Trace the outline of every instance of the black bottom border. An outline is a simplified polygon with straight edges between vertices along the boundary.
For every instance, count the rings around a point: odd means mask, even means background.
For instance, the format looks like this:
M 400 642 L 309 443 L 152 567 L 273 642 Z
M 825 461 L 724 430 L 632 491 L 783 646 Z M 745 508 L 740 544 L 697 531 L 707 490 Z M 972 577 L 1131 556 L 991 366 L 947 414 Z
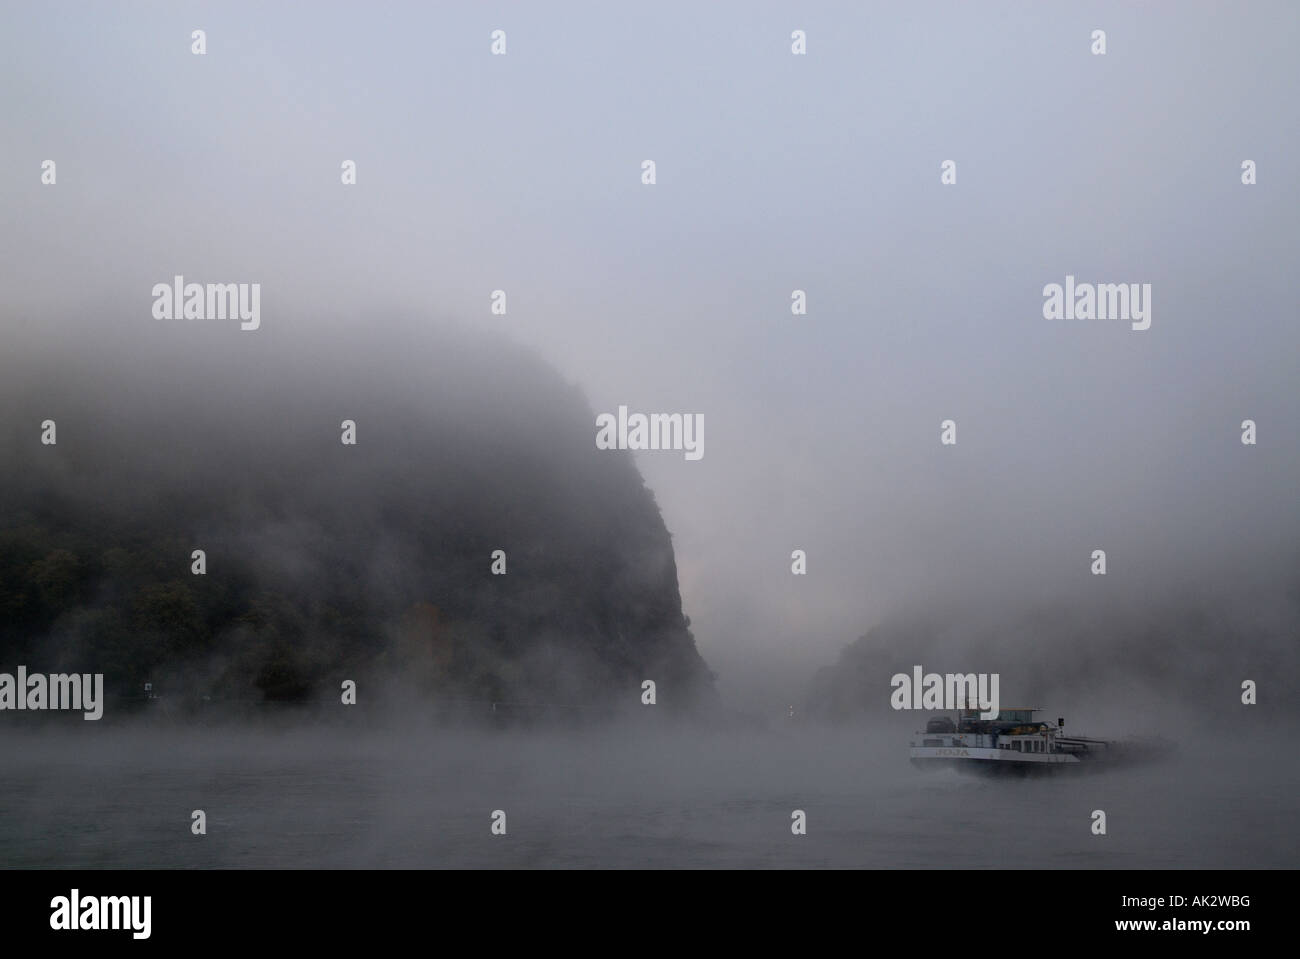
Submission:
M 907 952 L 946 951 L 956 946 L 986 953 L 1016 946 L 1071 945 L 1094 942 L 1169 943 L 1180 949 L 1197 941 L 1225 949 L 1261 936 L 1284 940 L 1293 920 L 1283 912 L 1294 899 L 1295 876 L 1291 871 L 780 871 L 239 871 L 59 870 L 55 871 L 0 871 L 0 896 L 7 944 L 23 941 L 81 949 L 278 944 L 330 947 L 404 941 L 457 950 L 564 943 L 619 950 L 638 941 L 663 948 L 713 941 L 732 946 L 751 940 L 765 947 L 805 948 L 819 939 L 912 943 Z M 52 929 L 52 921 L 68 924 L 74 888 L 82 911 L 91 897 L 149 897 L 149 936 L 138 939 L 131 930 Z M 91 916 L 121 910 L 120 901 L 89 906 Z

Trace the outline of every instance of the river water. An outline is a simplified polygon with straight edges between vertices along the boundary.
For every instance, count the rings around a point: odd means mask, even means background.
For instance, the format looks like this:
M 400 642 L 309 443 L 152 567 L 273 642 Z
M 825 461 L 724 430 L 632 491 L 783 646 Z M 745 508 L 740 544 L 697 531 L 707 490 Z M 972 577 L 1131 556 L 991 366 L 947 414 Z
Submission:
M 905 742 L 879 731 L 809 727 L 731 730 L 609 728 L 560 731 L 496 731 L 263 727 L 164 728 L 88 725 L 74 729 L 5 731 L 0 741 L 0 865 L 7 867 L 473 867 L 546 868 L 585 867 L 902 867 L 1219 868 L 1296 867 L 1300 806 L 1294 733 L 1242 741 L 1205 739 L 1164 762 L 1063 778 L 987 778 L 912 769 Z M 1092 834 L 1092 811 L 1106 812 L 1107 835 Z M 206 836 L 191 833 L 192 811 L 206 813 Z M 795 809 L 806 814 L 806 836 L 790 830 Z M 506 835 L 492 835 L 493 812 L 504 811 Z

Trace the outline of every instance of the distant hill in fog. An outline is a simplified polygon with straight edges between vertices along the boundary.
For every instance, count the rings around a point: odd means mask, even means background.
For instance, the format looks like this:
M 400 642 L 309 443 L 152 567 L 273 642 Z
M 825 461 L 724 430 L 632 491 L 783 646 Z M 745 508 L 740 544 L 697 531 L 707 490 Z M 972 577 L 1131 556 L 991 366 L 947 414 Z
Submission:
M 1256 719 L 1261 723 L 1300 713 L 1300 653 L 1295 631 L 1300 619 L 1300 585 L 1228 597 L 1187 588 L 1181 596 L 1111 602 L 1100 599 L 1031 606 L 1028 596 L 1021 611 L 931 609 L 880 623 L 843 650 L 835 663 L 819 670 L 809 688 L 804 712 L 823 719 L 888 718 L 891 676 L 920 665 L 928 672 L 999 672 L 1001 705 L 1040 706 L 1052 710 L 1083 710 L 1094 716 L 1115 710 L 1128 719 L 1172 707 L 1207 717 L 1241 717 L 1241 683 L 1248 679 L 1257 683 Z M 1300 565 L 1293 566 L 1292 582 L 1300 584 Z
M 342 680 L 373 681 L 361 694 L 402 687 L 417 697 L 585 704 L 638 701 L 642 680 L 655 680 L 662 706 L 712 696 L 712 676 L 698 653 L 681 606 L 672 542 L 656 504 L 628 453 L 595 449 L 593 413 L 580 392 L 527 352 L 475 335 L 446 332 L 418 340 L 278 337 L 274 329 L 245 334 L 176 326 L 148 328 L 138 348 L 76 345 L 5 358 L 0 415 L 0 668 L 105 673 L 108 688 L 135 693 L 148 681 L 176 696 L 284 700 L 338 696 Z M 344 419 L 357 422 L 357 445 L 340 443 Z M 41 422 L 56 422 L 57 444 L 41 445 Z M 506 575 L 490 573 L 494 549 L 506 552 Z M 190 572 L 194 549 L 206 552 L 206 575 Z

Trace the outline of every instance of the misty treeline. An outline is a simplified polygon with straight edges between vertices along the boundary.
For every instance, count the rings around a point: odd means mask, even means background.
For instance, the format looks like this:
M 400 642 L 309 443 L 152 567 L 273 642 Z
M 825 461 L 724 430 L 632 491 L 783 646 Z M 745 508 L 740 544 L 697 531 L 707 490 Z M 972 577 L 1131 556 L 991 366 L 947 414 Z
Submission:
M 627 453 L 595 449 L 593 415 L 582 394 L 530 354 L 497 341 L 446 328 L 414 338 L 276 337 L 274 331 L 235 337 L 143 338 L 132 347 L 78 342 L 6 357 L 0 473 L 0 662 L 49 671 L 100 672 L 118 695 L 139 696 L 146 681 L 171 699 L 256 701 L 337 698 L 344 679 L 363 681 L 362 693 L 398 687 L 432 698 L 578 704 L 639 701 L 643 680 L 654 680 L 660 704 L 686 703 L 712 694 L 713 677 L 698 653 L 681 606 L 672 543 L 656 504 Z M 356 445 L 341 443 L 343 420 L 356 423 Z M 54 421 L 56 443 L 41 444 L 42 422 Z M 204 551 L 206 572 L 192 573 L 194 549 Z M 505 575 L 491 573 L 496 550 L 504 551 Z

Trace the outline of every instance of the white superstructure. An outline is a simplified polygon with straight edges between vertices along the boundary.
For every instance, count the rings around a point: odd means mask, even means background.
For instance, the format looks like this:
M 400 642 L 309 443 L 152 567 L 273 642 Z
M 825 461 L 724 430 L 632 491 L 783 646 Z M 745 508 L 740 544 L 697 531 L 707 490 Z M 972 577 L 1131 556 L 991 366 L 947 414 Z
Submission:
M 930 719 L 925 731 L 917 733 L 911 744 L 910 758 L 914 764 L 924 766 L 949 765 L 987 771 L 1034 771 L 1074 767 L 1106 756 L 1108 746 L 1104 741 L 1063 735 L 1063 719 L 1057 724 L 1035 720 L 1033 708 L 1000 709 L 997 719 L 981 720 L 977 709 L 960 709 L 955 720 L 946 716 Z

